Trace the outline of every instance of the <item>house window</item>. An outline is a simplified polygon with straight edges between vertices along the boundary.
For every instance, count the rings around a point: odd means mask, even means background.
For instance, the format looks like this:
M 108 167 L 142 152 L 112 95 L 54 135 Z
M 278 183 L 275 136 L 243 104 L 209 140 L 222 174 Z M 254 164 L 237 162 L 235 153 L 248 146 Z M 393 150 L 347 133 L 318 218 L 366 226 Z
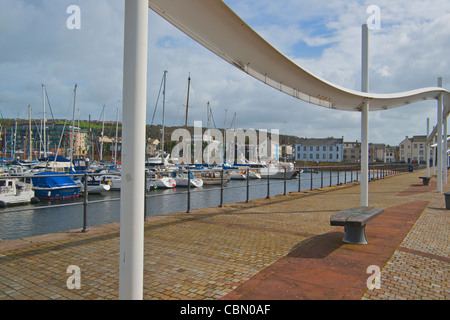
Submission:
M 326 154 L 323 154 L 323 159 L 326 159 Z
M 310 154 L 310 159 L 313 159 L 313 154 Z
M 329 154 L 329 159 L 333 159 L 333 155 L 331 154 Z
M 313 151 L 313 146 L 310 146 L 310 151 Z
M 319 156 L 319 154 L 316 154 L 316 159 L 320 159 Z
M 323 146 L 323 151 L 326 151 L 326 146 Z

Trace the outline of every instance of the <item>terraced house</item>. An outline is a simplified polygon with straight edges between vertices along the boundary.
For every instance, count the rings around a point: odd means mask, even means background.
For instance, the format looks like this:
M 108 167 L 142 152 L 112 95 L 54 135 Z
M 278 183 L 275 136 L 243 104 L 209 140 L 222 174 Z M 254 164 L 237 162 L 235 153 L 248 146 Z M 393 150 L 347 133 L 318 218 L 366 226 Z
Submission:
M 424 163 L 426 160 L 426 144 L 427 136 L 416 136 L 410 137 L 406 136 L 404 140 L 399 144 L 400 150 L 400 162 L 411 163 Z M 432 152 L 431 157 L 432 159 Z
M 343 138 L 336 138 L 331 137 L 327 138 L 301 138 L 295 146 L 295 151 L 296 161 L 305 161 L 328 162 L 342 162 L 344 153 L 343 142 Z

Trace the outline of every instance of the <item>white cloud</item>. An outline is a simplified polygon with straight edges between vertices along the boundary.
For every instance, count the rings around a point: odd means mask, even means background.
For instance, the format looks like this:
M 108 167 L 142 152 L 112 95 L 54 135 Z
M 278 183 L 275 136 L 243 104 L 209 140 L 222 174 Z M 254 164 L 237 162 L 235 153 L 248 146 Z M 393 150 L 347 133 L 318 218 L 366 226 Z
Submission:
M 55 117 L 65 117 L 74 84 L 78 83 L 77 103 L 83 118 L 99 119 L 104 103 L 107 107 L 107 119 L 114 120 L 116 107 L 121 99 L 122 80 L 123 30 L 123 1 L 115 0 L 78 1 L 58 0 L 1 0 L 0 5 L 0 108 L 4 117 L 27 117 L 26 105 L 31 104 L 36 118 L 42 105 L 41 83 L 46 83 Z M 226 108 L 228 125 L 236 111 L 238 127 L 267 129 L 278 128 L 282 134 L 312 137 L 343 136 L 347 140 L 360 140 L 360 117 L 358 113 L 332 111 L 305 103 L 288 96 L 249 77 L 208 51 L 149 10 L 149 65 L 147 121 L 150 122 L 164 69 L 168 70 L 166 124 L 181 126 L 184 122 L 188 73 L 192 77 L 189 113 L 189 125 L 195 120 L 206 120 L 206 103 L 210 101 L 217 126 L 222 127 Z M 361 26 L 367 18 L 366 8 L 373 3 L 369 1 L 312 1 L 226 0 L 227 4 L 274 46 L 307 70 L 327 80 L 351 89 L 360 90 L 360 66 Z M 381 8 L 381 29 L 370 31 L 370 90 L 376 92 L 395 92 L 436 85 L 437 77 L 443 76 L 445 84 L 450 78 L 448 53 L 450 49 L 450 5 L 447 0 L 410 1 L 404 0 L 394 1 L 381 0 L 376 3 Z M 424 134 L 427 116 L 435 121 L 435 102 L 431 101 L 383 112 L 371 113 L 370 141 L 397 144 L 407 135 Z M 66 7 L 72 4 L 80 5 L 82 21 L 81 30 L 71 31 L 66 28 Z M 159 109 L 155 120 L 159 124 L 161 114 Z

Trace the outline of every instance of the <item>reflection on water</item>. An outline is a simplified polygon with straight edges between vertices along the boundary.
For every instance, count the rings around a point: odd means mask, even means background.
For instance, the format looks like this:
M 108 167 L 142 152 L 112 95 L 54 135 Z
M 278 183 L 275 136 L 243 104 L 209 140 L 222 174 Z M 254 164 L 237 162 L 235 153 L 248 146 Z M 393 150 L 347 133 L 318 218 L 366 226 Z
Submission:
M 10 208 L 0 209 L 0 238 L 4 240 L 10 240 L 51 233 L 83 228 L 83 196 L 78 199 L 66 200 L 54 202 L 42 201 L 38 204 Z M 87 227 L 120 221 L 120 191 L 111 191 L 103 195 L 89 195 L 89 201 L 87 209 Z M 147 216 L 160 215 L 167 213 L 186 210 L 188 201 L 187 188 L 176 188 L 172 189 L 162 189 L 149 191 L 146 204 Z M 205 186 L 197 189 L 191 188 L 191 210 L 201 208 L 218 206 L 220 202 L 220 186 Z M 247 181 L 230 180 L 224 189 L 223 204 L 247 201 Z M 330 173 L 325 171 L 321 173 L 302 173 L 300 178 L 301 190 L 308 190 L 322 187 L 330 186 Z M 267 194 L 267 179 L 250 180 L 249 187 L 249 199 L 265 198 Z M 270 180 L 270 196 L 284 193 L 284 180 Z M 346 176 L 340 171 L 339 176 L 339 183 L 349 182 L 357 179 L 356 172 L 347 172 Z M 286 192 L 298 191 L 299 179 L 295 178 L 286 181 Z M 338 181 L 337 172 L 333 172 L 331 178 L 331 185 L 336 185 Z M 53 207 L 41 208 L 51 203 Z M 63 206 L 66 204 L 77 204 L 70 206 Z

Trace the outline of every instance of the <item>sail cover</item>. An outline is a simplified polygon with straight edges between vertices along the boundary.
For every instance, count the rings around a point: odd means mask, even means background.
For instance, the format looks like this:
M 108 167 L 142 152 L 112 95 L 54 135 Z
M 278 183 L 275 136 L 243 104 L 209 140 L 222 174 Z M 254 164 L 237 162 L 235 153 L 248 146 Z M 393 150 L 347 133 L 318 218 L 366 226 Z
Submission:
M 316 76 L 297 65 L 273 47 L 251 28 L 221 0 L 149 0 L 148 4 L 151 9 L 189 36 L 226 61 L 255 78 L 281 91 L 294 97 L 322 107 L 350 111 L 360 111 L 364 102 L 369 102 L 370 111 L 383 110 L 401 106 L 415 102 L 431 99 L 437 99 L 440 93 L 444 94 L 445 115 L 450 111 L 450 95 L 448 91 L 439 87 L 432 87 L 397 93 L 387 94 L 366 93 L 347 89 L 329 82 Z

